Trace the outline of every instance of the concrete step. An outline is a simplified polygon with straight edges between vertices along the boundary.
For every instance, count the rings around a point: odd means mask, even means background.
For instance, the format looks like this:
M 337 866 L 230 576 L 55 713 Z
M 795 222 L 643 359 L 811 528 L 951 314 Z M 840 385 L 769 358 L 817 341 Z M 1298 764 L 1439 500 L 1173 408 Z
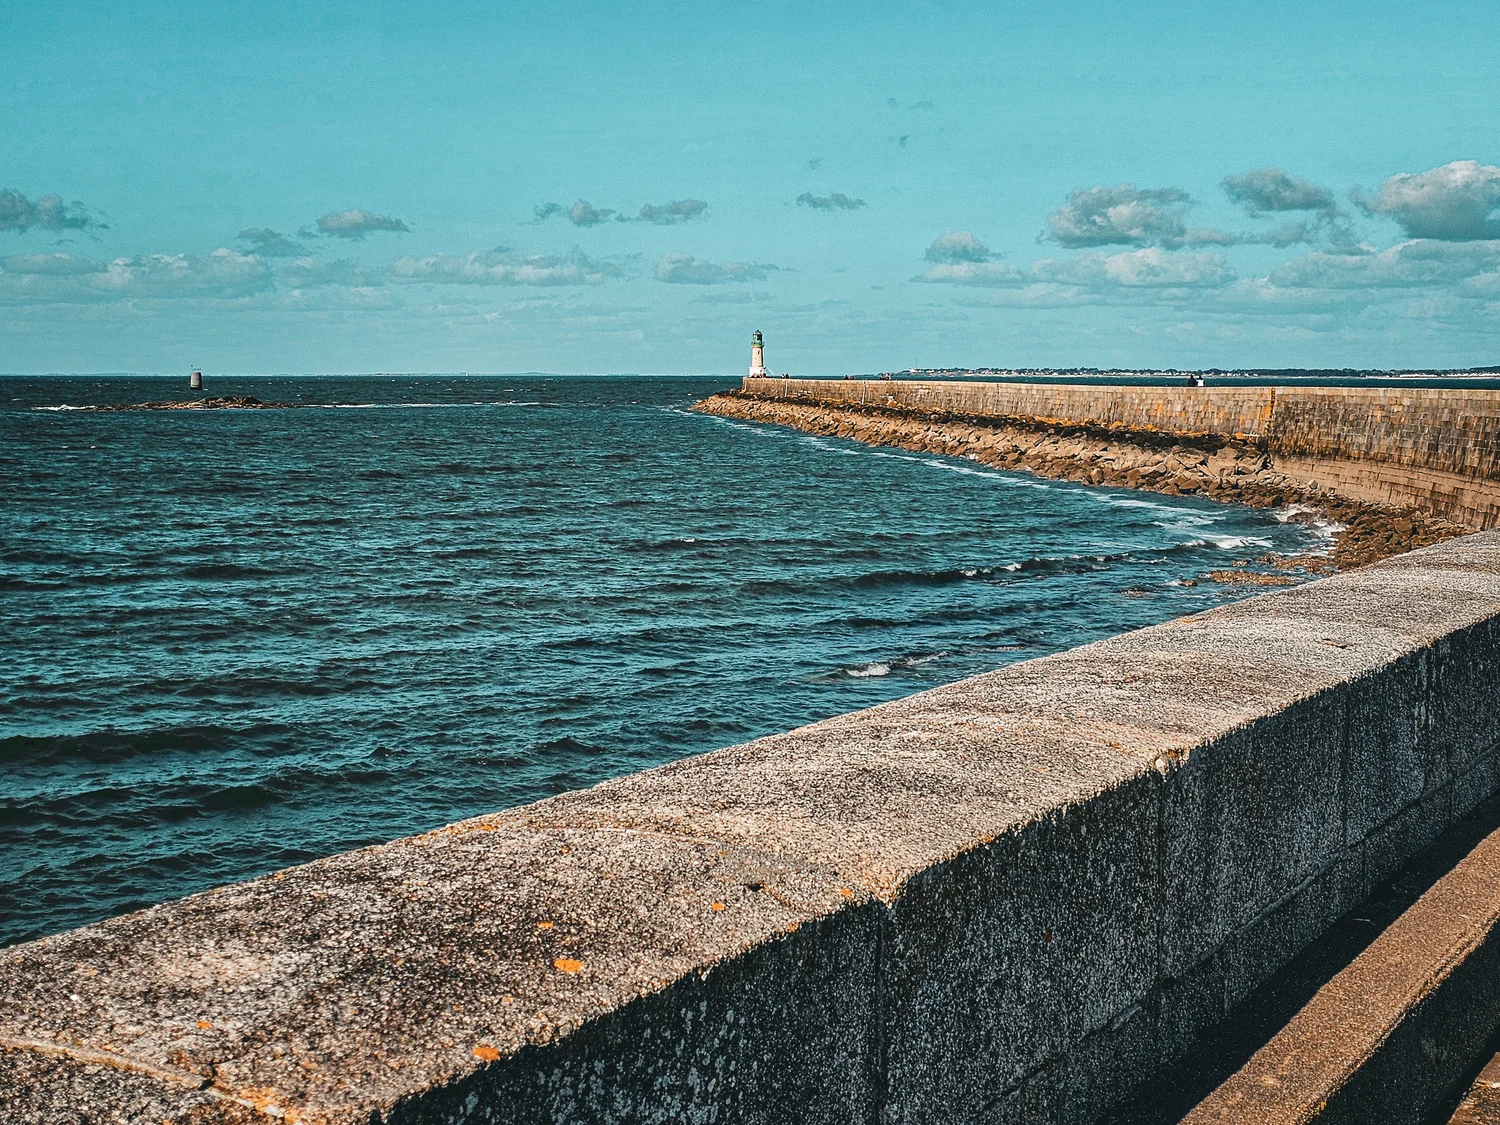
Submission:
M 1457 1108 L 1449 1120 L 1449 1125 L 1500 1125 L 1500 1055 L 1496 1055 L 1489 1060 L 1462 1098 Z
M 1191 1048 L 1187 1057 L 1102 1120 L 1113 1125 L 1226 1125 L 1301 1125 L 1308 1122 L 1392 1123 L 1445 1121 L 1480 1064 L 1496 1050 L 1492 1038 L 1500 1024 L 1500 813 L 1493 801 L 1445 835 L 1360 908 L 1352 912 Z M 1500 1121 L 1500 1089 L 1481 1077 L 1466 1096 L 1479 1116 L 1453 1118 L 1467 1125 Z M 1499 1059 L 1493 1080 L 1500 1083 Z

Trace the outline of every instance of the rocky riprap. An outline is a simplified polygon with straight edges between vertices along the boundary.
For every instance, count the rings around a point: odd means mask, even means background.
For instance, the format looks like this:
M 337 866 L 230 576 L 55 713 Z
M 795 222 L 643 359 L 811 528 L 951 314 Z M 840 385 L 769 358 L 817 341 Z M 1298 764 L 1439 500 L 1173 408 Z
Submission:
M 289 403 L 264 402 L 252 396 L 224 396 L 185 401 L 159 401 L 131 404 L 113 404 L 84 407 L 85 410 L 110 412 L 119 411 L 169 410 L 259 409 L 285 409 L 294 408 L 301 404 Z
M 997 468 L 1024 470 L 1045 477 L 1159 492 L 1166 495 L 1194 495 L 1261 508 L 1291 508 L 1288 518 L 1304 522 L 1326 522 L 1340 527 L 1330 556 L 1263 557 L 1256 562 L 1313 573 L 1349 569 L 1470 532 L 1469 528 L 1411 509 L 1400 509 L 1352 501 L 1318 490 L 1310 490 L 1276 471 L 1261 440 L 1212 434 L 1186 435 L 1040 419 L 996 423 L 881 407 L 852 407 L 761 399 L 731 391 L 698 402 L 696 410 L 719 416 L 786 426 L 810 433 L 969 459 Z M 1230 580 L 1215 571 L 1214 581 Z

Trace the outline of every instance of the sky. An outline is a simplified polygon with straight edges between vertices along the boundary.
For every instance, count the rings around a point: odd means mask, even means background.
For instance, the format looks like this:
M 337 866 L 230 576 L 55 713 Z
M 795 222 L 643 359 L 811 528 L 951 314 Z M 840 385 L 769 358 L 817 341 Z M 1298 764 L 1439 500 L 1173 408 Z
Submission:
M 483 4 L 380 2 L 71 3 L 64 9 L 19 1 L 0 5 L 0 372 L 517 372 L 743 373 L 752 329 L 766 333 L 768 367 L 801 375 L 939 367 L 1459 367 L 1500 364 L 1500 5 L 1481 3 L 821 3 Z

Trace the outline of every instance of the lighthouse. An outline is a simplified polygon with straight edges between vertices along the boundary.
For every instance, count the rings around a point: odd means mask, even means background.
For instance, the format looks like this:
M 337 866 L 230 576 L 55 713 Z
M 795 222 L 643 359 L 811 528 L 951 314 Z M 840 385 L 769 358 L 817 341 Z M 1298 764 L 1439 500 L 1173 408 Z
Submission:
M 749 372 L 749 377 L 767 377 L 767 372 L 764 363 L 764 346 L 762 334 L 758 329 L 753 333 L 751 348 L 751 360 Z

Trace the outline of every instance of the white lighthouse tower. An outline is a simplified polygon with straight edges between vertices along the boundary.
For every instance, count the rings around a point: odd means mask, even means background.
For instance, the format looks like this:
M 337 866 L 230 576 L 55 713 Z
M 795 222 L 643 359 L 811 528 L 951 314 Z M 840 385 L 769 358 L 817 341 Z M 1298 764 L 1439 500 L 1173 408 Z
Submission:
M 749 371 L 749 377 L 767 377 L 767 372 L 764 362 L 764 347 L 762 333 L 758 329 L 753 333 L 752 342 L 751 361 Z

